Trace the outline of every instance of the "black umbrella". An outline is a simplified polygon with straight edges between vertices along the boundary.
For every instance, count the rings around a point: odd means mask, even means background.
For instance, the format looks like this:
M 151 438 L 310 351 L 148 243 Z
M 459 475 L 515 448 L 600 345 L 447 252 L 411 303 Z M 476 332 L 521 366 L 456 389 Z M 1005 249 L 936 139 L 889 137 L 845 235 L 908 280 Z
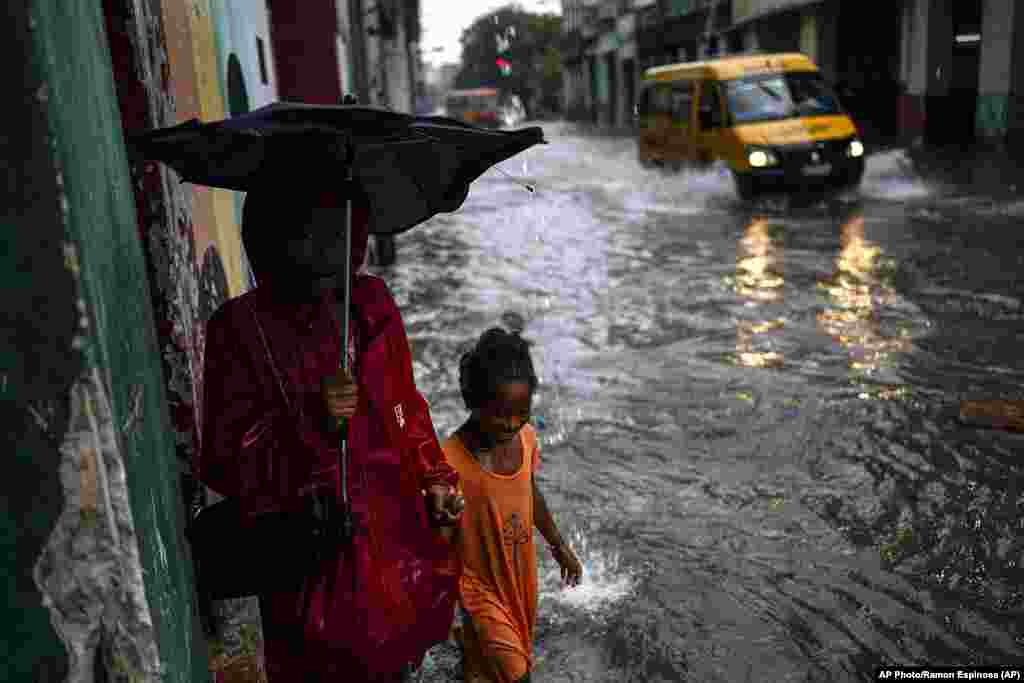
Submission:
M 143 157 L 167 163 L 187 182 L 243 191 L 301 177 L 342 181 L 350 169 L 355 183 L 369 199 L 371 217 L 369 229 L 372 234 L 398 234 L 437 214 L 457 210 L 466 198 L 470 184 L 492 166 L 536 144 L 544 143 L 542 128 L 532 127 L 514 131 L 487 130 L 444 117 L 418 117 L 379 108 L 347 105 L 333 106 L 278 102 L 239 116 L 207 124 L 195 120 L 132 137 L 130 143 Z
M 379 108 L 351 105 L 318 105 L 278 102 L 239 116 L 211 123 L 195 120 L 130 137 L 128 142 L 136 155 L 168 164 L 187 182 L 241 191 L 306 181 L 353 186 L 368 200 L 370 217 L 369 231 L 374 234 L 399 234 L 441 212 L 455 212 L 467 198 L 470 184 L 490 167 L 545 140 L 541 127 L 531 127 L 516 131 L 487 130 L 444 117 L 418 117 Z M 342 338 L 342 367 L 348 370 L 349 290 L 346 285 L 344 302 L 339 308 Z M 348 507 L 344 428 L 341 439 L 342 490 L 346 512 Z M 346 253 L 351 253 L 351 200 L 345 230 Z M 342 282 L 349 282 L 351 265 L 347 261 Z M 346 513 L 343 523 L 351 520 Z
M 380 108 L 350 105 L 318 105 L 278 102 L 236 117 L 205 124 L 195 120 L 130 137 L 129 142 L 139 156 L 169 164 L 186 182 L 243 191 L 310 179 L 319 182 L 353 183 L 368 200 L 370 215 L 369 231 L 374 234 L 398 234 L 441 212 L 454 212 L 465 202 L 470 184 L 490 167 L 534 145 L 544 143 L 542 128 L 532 127 L 516 131 L 487 130 L 444 117 L 418 117 Z M 348 339 L 348 301 L 342 319 L 343 345 Z M 351 239 L 350 210 L 345 239 Z

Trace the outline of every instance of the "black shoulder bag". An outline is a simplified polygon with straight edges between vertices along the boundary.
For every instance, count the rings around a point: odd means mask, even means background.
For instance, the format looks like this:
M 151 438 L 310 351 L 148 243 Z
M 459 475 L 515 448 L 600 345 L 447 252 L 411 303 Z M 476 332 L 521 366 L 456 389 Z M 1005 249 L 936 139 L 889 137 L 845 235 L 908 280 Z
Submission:
M 318 564 L 334 550 L 350 541 L 354 531 L 354 520 L 347 504 L 340 504 L 332 492 L 307 495 L 302 511 L 268 513 L 256 516 L 245 516 L 237 499 L 227 498 L 202 509 L 189 524 L 186 533 L 191 546 L 196 573 L 196 582 L 201 606 L 208 607 L 211 601 L 247 597 L 299 589 L 304 579 L 315 571 Z M 286 404 L 290 404 L 282 379 L 255 311 L 250 306 L 265 352 Z M 343 473 L 345 469 L 346 452 L 343 448 L 340 455 Z

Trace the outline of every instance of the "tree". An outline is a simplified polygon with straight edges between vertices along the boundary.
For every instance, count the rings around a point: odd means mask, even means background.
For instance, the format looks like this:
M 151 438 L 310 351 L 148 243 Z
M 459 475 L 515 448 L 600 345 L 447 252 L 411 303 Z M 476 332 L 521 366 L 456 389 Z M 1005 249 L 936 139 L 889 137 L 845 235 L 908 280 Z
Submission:
M 518 5 L 510 4 L 480 17 L 462 33 L 462 67 L 455 80 L 455 88 L 495 87 L 506 94 L 516 94 L 524 101 L 530 114 L 534 114 L 539 110 L 558 110 L 558 98 L 561 91 L 561 59 L 559 49 L 561 34 L 561 17 L 553 14 L 536 14 L 525 11 Z

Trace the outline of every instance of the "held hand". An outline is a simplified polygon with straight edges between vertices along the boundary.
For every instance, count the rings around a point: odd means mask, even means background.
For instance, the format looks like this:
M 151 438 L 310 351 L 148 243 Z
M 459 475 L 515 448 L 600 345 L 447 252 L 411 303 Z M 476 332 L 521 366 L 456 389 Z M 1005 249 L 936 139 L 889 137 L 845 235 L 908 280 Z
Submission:
M 346 370 L 339 368 L 335 374 L 324 376 L 321 381 L 321 393 L 327 413 L 330 417 L 336 418 L 339 422 L 350 418 L 355 414 L 358 403 L 358 387 Z
M 563 543 L 559 546 L 550 548 L 554 557 L 560 566 L 563 585 L 570 586 L 578 586 L 582 577 L 582 565 L 572 550 L 568 545 Z
M 451 487 L 446 485 L 434 485 L 425 491 L 427 510 L 430 523 L 440 527 L 449 527 L 455 525 L 458 521 L 465 504 L 464 498 Z

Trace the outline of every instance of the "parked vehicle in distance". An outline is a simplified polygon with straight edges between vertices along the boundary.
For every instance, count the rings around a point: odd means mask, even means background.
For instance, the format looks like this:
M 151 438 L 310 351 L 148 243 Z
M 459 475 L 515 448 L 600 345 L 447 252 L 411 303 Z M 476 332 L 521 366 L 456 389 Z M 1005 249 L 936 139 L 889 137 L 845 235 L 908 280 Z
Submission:
M 858 185 L 864 173 L 864 147 L 857 128 L 811 60 L 798 52 L 734 56 L 648 68 L 644 73 L 636 111 L 638 127 L 638 159 L 643 165 L 658 164 L 678 168 L 688 164 L 704 165 L 721 159 L 730 167 L 740 198 L 748 199 L 767 189 L 793 190 L 824 186 L 849 187 Z
M 494 127 L 502 125 L 501 117 L 500 94 L 496 88 L 476 88 L 448 91 L 445 100 L 446 116 L 476 125 Z
M 519 125 L 525 118 L 525 109 L 519 97 L 515 95 L 504 95 L 497 89 L 490 87 L 449 91 L 445 98 L 445 115 L 471 124 L 488 127 L 508 127 Z

